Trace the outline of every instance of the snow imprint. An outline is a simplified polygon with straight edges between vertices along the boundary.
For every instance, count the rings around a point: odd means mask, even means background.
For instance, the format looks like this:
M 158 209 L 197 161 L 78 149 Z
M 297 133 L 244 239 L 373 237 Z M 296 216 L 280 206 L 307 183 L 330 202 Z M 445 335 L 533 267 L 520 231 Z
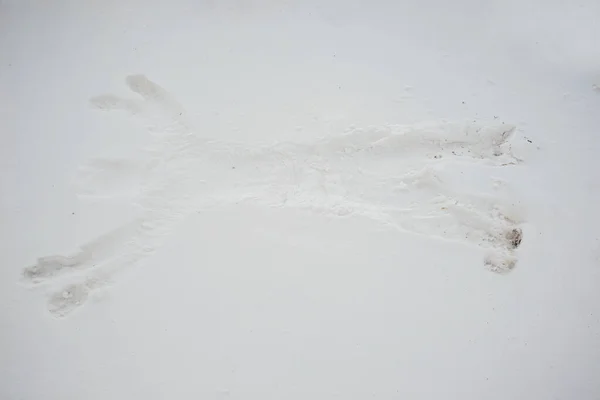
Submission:
M 504 124 L 489 125 L 440 122 L 405 126 L 389 126 L 352 129 L 341 135 L 303 142 L 280 142 L 255 145 L 215 140 L 202 136 L 186 119 L 186 112 L 170 93 L 143 75 L 131 75 L 126 78 L 126 85 L 141 98 L 129 99 L 107 94 L 91 98 L 91 105 L 99 110 L 125 113 L 145 123 L 153 141 L 145 150 L 149 161 L 97 158 L 80 167 L 75 184 L 79 195 L 110 198 L 124 191 L 132 194 L 140 211 L 140 217 L 82 246 L 80 250 L 69 256 L 52 255 L 39 258 L 35 264 L 24 269 L 24 280 L 31 286 L 59 283 L 58 278 L 70 277 L 71 282 L 49 298 L 48 310 L 56 317 L 63 317 L 82 306 L 93 292 L 108 285 L 119 271 L 141 262 L 157 250 L 181 220 L 190 214 L 227 204 L 247 202 L 270 207 L 297 208 L 334 217 L 360 216 L 405 232 L 466 243 L 485 248 L 487 253 L 482 263 L 492 271 L 503 273 L 513 269 L 517 261 L 516 250 L 523 238 L 521 213 L 502 192 L 492 195 L 457 191 L 444 182 L 441 172 L 448 163 L 470 163 L 473 169 L 482 166 L 503 167 L 520 163 L 510 149 L 516 127 Z

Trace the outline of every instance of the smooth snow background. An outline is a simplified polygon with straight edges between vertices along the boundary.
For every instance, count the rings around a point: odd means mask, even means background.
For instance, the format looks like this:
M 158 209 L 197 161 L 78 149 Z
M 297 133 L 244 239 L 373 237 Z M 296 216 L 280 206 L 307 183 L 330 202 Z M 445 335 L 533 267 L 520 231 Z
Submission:
M 0 149 L 2 262 L 1 279 L 0 397 L 8 399 L 203 399 L 455 398 L 468 399 L 594 399 L 600 396 L 600 301 L 599 166 L 600 82 L 600 6 L 597 2 L 417 1 L 408 2 L 150 1 L 6 1 L 0 2 Z M 518 125 L 519 134 L 531 140 L 524 166 L 493 172 L 508 181 L 527 211 L 519 265 L 505 277 L 485 271 L 479 248 L 389 231 L 368 220 L 319 217 L 294 210 L 229 207 L 188 220 L 156 257 L 125 274 L 119 284 L 93 299 L 67 320 L 54 320 L 46 313 L 43 292 L 27 290 L 18 284 L 21 270 L 43 254 L 64 254 L 127 219 L 130 208 L 77 200 L 70 182 L 76 167 L 94 155 L 130 156 L 142 140 L 142 127 L 92 112 L 87 99 L 104 92 L 124 93 L 123 77 L 141 72 L 174 93 L 206 136 L 249 141 L 301 138 L 340 133 L 347 127 L 462 119 L 499 120 Z M 477 176 L 464 184 L 477 188 Z

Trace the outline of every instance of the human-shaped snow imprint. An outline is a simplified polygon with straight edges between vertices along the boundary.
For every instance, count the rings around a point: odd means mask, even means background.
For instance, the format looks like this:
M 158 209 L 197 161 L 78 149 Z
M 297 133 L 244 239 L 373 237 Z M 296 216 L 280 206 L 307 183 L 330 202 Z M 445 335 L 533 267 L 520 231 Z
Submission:
M 93 292 L 111 283 L 118 272 L 151 256 L 186 216 L 212 207 L 249 202 L 263 206 L 301 209 L 334 217 L 361 216 L 403 231 L 438 238 L 469 243 L 485 248 L 487 253 L 483 262 L 490 270 L 503 273 L 511 270 L 517 262 L 516 249 L 522 241 L 522 214 L 500 190 L 496 195 L 454 191 L 439 175 L 447 163 L 457 162 L 498 167 L 517 164 L 521 161 L 512 154 L 510 142 L 516 127 L 503 124 L 428 123 L 420 125 L 375 127 L 350 130 L 341 135 L 303 142 L 280 142 L 257 145 L 214 140 L 196 130 L 186 118 L 186 112 L 170 93 L 143 75 L 130 75 L 125 82 L 140 98 L 130 99 L 109 95 L 93 97 L 90 104 L 99 110 L 124 112 L 145 123 L 151 136 L 151 144 L 143 150 L 147 156 L 143 161 L 103 158 L 93 159 L 80 168 L 75 184 L 80 195 L 108 199 L 127 191 L 141 211 L 138 218 L 84 245 L 76 252 L 68 256 L 53 255 L 39 258 L 36 264 L 24 269 L 24 279 L 31 286 L 54 283 L 60 278 L 70 277 L 71 283 L 49 298 L 49 310 L 54 316 L 63 317 L 83 305 Z

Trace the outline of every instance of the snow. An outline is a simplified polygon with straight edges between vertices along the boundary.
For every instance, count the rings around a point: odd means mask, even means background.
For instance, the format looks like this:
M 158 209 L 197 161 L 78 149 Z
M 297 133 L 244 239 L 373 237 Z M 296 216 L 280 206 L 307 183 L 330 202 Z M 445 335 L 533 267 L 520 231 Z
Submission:
M 1 274 L 0 399 L 366 399 L 596 399 L 600 397 L 600 280 L 599 187 L 600 66 L 600 3 L 544 1 L 302 1 L 234 0 L 222 1 L 0 1 L 0 153 L 2 264 Z

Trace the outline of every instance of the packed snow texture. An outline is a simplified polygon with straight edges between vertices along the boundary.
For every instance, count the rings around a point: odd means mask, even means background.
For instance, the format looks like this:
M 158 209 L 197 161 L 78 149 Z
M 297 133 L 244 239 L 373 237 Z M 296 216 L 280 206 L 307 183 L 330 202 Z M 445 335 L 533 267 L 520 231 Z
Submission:
M 43 400 L 282 399 L 465 399 L 600 399 L 600 235 L 598 231 L 600 195 L 600 50 L 600 1 L 569 2 L 554 0 L 407 0 L 370 2 L 359 0 L 144 0 L 0 0 L 0 236 L 2 246 L 0 276 L 0 399 Z

